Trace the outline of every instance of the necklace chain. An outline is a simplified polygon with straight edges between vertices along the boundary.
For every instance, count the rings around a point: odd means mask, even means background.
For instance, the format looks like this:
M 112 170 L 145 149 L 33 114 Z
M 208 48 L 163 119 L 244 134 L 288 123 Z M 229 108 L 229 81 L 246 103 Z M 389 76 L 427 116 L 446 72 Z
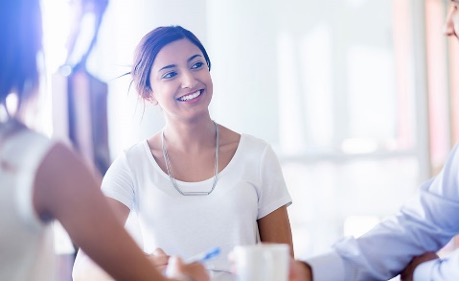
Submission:
M 161 137 L 162 150 L 164 159 L 166 164 L 167 173 L 175 190 L 184 196 L 202 196 L 211 194 L 214 190 L 216 186 L 218 179 L 218 171 L 219 149 L 219 131 L 217 123 L 213 121 L 215 128 L 215 134 L 216 142 L 215 149 L 215 168 L 214 179 L 212 187 L 209 192 L 186 192 L 182 191 L 177 183 L 177 181 L 173 178 L 171 162 L 169 158 L 168 152 L 165 145 L 165 140 L 164 129 L 163 129 Z

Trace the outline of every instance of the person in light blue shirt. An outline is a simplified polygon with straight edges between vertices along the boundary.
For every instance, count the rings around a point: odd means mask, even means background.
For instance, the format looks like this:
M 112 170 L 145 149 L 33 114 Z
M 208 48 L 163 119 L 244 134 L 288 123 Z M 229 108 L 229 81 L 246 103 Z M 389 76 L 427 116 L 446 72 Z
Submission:
M 292 261 L 289 278 L 293 280 L 387 280 L 401 274 L 401 280 L 459 280 L 459 250 L 457 249 L 440 259 L 436 253 L 455 236 L 459 234 L 459 180 L 458 176 L 459 158 L 459 148 L 457 144 L 452 150 L 445 165 L 437 176 L 422 184 L 416 196 L 404 205 L 398 213 L 384 220 L 370 231 L 358 238 L 347 237 L 334 244 L 330 252 L 304 260 Z M 451 0 L 450 7 L 445 27 L 445 35 L 459 37 L 459 0 Z

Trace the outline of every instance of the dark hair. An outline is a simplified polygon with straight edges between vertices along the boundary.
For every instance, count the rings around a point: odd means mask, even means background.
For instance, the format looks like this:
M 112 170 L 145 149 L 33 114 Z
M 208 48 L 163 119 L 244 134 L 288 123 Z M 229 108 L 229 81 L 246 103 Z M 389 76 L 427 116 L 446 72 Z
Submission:
M 0 105 L 5 103 L 6 97 L 13 92 L 18 95 L 18 107 L 27 99 L 26 96 L 31 94 L 31 90 L 37 88 L 39 81 L 39 74 L 37 62 L 37 57 L 42 47 L 42 26 L 40 5 L 38 0 L 17 0 L 13 1 L 0 1 L 0 101 Z
M 200 49 L 206 61 L 209 71 L 211 68 L 211 63 L 208 55 L 204 47 L 198 38 L 191 32 L 180 26 L 162 26 L 151 31 L 142 38 L 137 47 L 134 56 L 134 63 L 131 71 L 132 79 L 132 83 L 135 83 L 136 90 L 143 99 L 149 99 L 151 92 L 150 78 L 151 68 L 156 57 L 162 48 L 168 44 L 175 41 L 186 38 Z

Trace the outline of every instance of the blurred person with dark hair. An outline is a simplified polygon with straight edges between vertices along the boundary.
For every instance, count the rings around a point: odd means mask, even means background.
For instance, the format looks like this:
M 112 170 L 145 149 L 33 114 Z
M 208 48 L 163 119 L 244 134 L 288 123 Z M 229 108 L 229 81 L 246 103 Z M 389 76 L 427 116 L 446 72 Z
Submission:
M 453 238 L 459 234 L 459 182 L 458 177 L 459 157 L 459 147 L 457 144 L 452 150 L 445 165 L 437 176 L 422 184 L 416 196 L 403 206 L 397 214 L 386 219 L 365 234 L 358 238 L 346 238 L 334 244 L 333 248 L 330 252 L 301 261 L 292 261 L 290 276 L 290 280 L 387 280 L 401 274 L 401 280 L 459 280 L 459 249 L 454 250 L 442 258 L 438 257 L 437 252 Z M 445 34 L 459 38 L 459 0 L 451 0 L 450 7 L 445 26 Z
M 116 279 L 127 280 L 167 280 L 152 264 L 119 222 L 100 189 L 100 180 L 85 164 L 81 158 L 63 143 L 49 139 L 43 135 L 27 127 L 23 119 L 25 114 L 30 114 L 28 102 L 37 95 L 41 73 L 38 66 L 38 57 L 41 51 L 42 26 L 39 0 L 16 0 L 14 1 L 0 1 L 0 89 L 0 225 L 2 231 L 0 235 L 0 280 L 55 280 L 57 275 L 53 242 L 52 220 L 57 220 L 63 225 L 73 241 L 104 269 Z M 174 276 L 180 280 L 192 279 L 205 280 L 209 277 L 200 263 L 186 264 L 176 257 L 172 264 Z M 17 107 L 13 109 L 7 105 L 8 96 L 17 97 Z

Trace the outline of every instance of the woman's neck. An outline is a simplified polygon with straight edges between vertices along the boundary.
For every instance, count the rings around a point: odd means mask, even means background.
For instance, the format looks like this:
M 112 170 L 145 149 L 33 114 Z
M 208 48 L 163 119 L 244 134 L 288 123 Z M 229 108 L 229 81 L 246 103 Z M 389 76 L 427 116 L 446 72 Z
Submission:
M 216 129 L 215 123 L 209 118 L 200 122 L 188 123 L 167 123 L 163 131 L 164 131 L 165 138 L 169 146 L 185 152 L 195 152 L 204 150 L 206 148 L 210 148 L 215 147 Z

